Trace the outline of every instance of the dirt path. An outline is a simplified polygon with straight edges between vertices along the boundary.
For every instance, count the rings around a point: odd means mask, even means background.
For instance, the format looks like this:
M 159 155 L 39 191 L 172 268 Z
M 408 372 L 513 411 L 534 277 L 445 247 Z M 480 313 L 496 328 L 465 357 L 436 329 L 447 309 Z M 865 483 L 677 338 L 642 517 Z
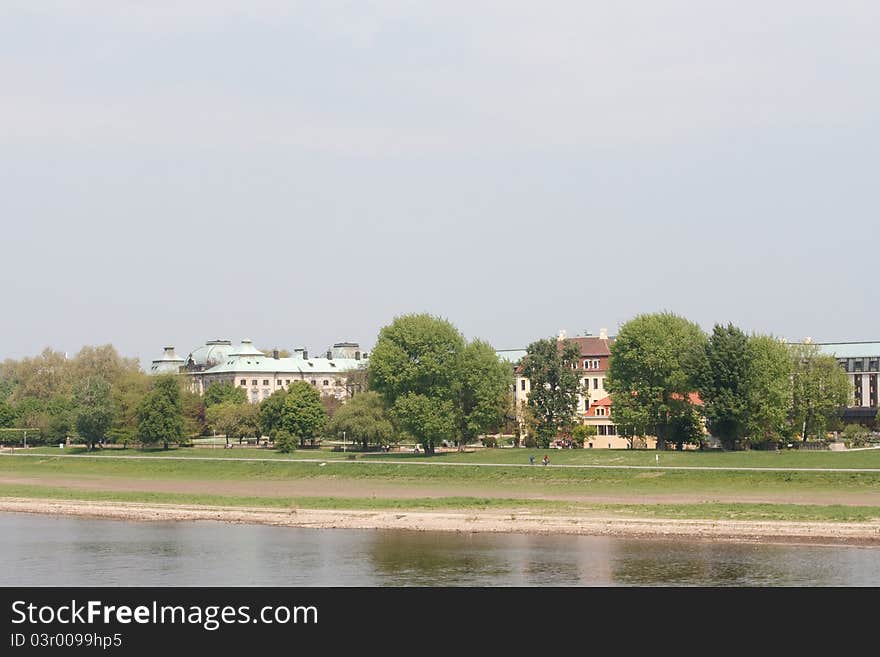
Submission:
M 844 544 L 880 546 L 880 521 L 852 523 L 728 521 L 672 520 L 604 517 L 600 515 L 554 516 L 517 511 L 441 512 L 302 510 L 276 510 L 206 506 L 87 502 L 9 498 L 0 498 L 0 511 L 50 514 L 138 521 L 190 521 L 205 520 L 295 527 L 431 531 L 603 535 L 636 538 L 682 538 L 713 541 L 802 543 L 835 545 Z
M 400 483 L 369 480 L 318 478 L 295 480 L 205 480 L 139 479 L 93 475 L 66 476 L 44 475 L 27 476 L 0 474 L 0 484 L 45 486 L 87 491 L 148 492 L 266 497 L 371 497 L 401 499 L 433 497 L 463 497 L 525 499 L 542 499 L 601 504 L 627 503 L 632 504 L 681 504 L 705 502 L 732 503 L 805 504 L 829 505 L 880 506 L 880 493 L 839 491 L 815 492 L 760 492 L 751 494 L 712 492 L 682 493 L 641 493 L 594 491 L 587 490 L 561 493 L 546 489 L 514 490 L 470 484 L 418 483 Z

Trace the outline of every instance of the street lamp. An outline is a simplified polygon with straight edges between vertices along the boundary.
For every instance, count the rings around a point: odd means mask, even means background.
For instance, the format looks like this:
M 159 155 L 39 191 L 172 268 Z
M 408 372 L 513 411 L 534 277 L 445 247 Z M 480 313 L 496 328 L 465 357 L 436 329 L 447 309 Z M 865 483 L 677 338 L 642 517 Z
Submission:
M 345 454 L 346 448 L 346 433 L 347 432 L 343 431 L 343 450 Z

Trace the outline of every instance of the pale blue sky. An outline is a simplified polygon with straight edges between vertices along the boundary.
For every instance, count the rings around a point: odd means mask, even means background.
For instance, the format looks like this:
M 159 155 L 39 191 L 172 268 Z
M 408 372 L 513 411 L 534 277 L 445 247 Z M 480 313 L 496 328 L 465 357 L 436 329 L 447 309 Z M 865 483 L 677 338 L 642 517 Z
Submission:
M 122 2 L 40 2 L 9 0 L 0 5 L 0 207 L 3 241 L 0 282 L 4 291 L 1 359 L 107 342 L 147 362 L 173 343 L 181 354 L 216 336 L 318 351 L 341 339 L 372 346 L 378 329 L 400 313 L 425 311 L 448 317 L 469 337 L 483 337 L 499 348 L 516 348 L 565 328 L 570 333 L 616 327 L 639 312 L 667 309 L 710 327 L 716 320 L 793 339 L 809 335 L 823 341 L 880 339 L 880 180 L 880 3 L 848 0 L 545 2 Z

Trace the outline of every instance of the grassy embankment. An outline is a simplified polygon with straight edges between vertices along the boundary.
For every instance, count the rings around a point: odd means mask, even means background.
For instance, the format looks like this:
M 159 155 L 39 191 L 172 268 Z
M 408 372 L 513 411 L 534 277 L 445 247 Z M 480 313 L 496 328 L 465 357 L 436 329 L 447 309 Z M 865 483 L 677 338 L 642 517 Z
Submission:
M 637 517 L 711 519 L 857 521 L 880 517 L 880 507 L 871 505 L 729 502 L 738 495 L 876 494 L 880 502 L 880 472 L 837 472 L 702 470 L 671 470 L 663 466 L 687 467 L 806 468 L 880 468 L 880 452 L 662 453 L 660 467 L 656 467 L 654 451 L 548 450 L 554 465 L 578 465 L 595 467 L 569 468 L 526 466 L 530 452 L 542 457 L 542 450 L 486 450 L 467 454 L 451 453 L 428 458 L 407 454 L 359 454 L 353 462 L 340 452 L 303 450 L 287 456 L 261 449 L 205 450 L 188 449 L 147 452 L 124 450 L 121 455 L 220 457 L 220 461 L 165 459 L 109 459 L 121 451 L 106 451 L 96 458 L 59 458 L 57 447 L 28 451 L 41 456 L 0 458 L 0 496 L 202 505 L 324 509 L 526 510 L 530 512 L 604 514 Z M 223 492 L 225 482 L 281 482 L 298 480 L 330 482 L 335 486 L 333 495 L 277 496 L 268 485 L 259 495 L 230 495 Z M 138 491 L 139 482 L 217 482 L 210 492 Z M 410 490 L 408 497 L 395 497 L 393 492 L 354 497 L 348 484 L 380 483 Z M 701 502 L 636 504 L 639 495 L 661 496 L 671 494 L 700 495 Z M 592 503 L 589 496 L 626 494 L 626 503 Z M 130 490 L 107 490 L 107 483 L 125 480 Z M 594 466 L 641 465 L 650 469 L 636 470 L 598 467 Z M 456 467 L 427 465 L 444 462 L 463 464 Z M 236 457 L 265 458 L 265 461 L 239 461 Z M 291 462 L 284 459 L 314 459 L 319 462 Z M 9 480 L 27 478 L 26 485 Z M 727 497 L 723 504 L 712 498 Z

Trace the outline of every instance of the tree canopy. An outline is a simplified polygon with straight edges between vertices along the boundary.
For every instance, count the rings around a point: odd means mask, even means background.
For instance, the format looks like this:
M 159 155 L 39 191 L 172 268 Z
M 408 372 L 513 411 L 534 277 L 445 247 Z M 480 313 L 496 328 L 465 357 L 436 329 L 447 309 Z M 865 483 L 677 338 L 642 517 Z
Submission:
M 395 442 L 397 433 L 385 406 L 383 398 L 377 393 L 373 391 L 368 391 L 357 395 L 349 400 L 338 409 L 327 425 L 327 435 L 341 435 L 344 431 L 346 440 L 356 441 L 362 444 L 363 449 L 367 449 L 369 445 L 384 445 Z
M 370 359 L 368 385 L 382 396 L 396 421 L 423 445 L 426 454 L 434 454 L 435 446 L 444 440 L 466 442 L 499 423 L 503 416 L 510 376 L 507 367 L 499 362 L 494 350 L 487 343 L 476 341 L 468 344 L 458 329 L 447 320 L 427 314 L 411 314 L 398 317 L 389 325 L 381 329 Z
M 300 440 L 300 444 L 304 447 L 306 439 L 313 442 L 319 437 L 327 421 L 327 416 L 321 401 L 320 393 L 311 385 L 303 381 L 296 381 L 289 386 L 284 402 L 282 413 L 282 428 Z
M 562 431 L 570 431 L 575 422 L 579 394 L 582 390 L 581 382 L 582 370 L 579 365 L 580 361 L 580 350 L 575 343 L 549 338 L 531 343 L 527 348 L 527 352 L 521 363 L 521 375 L 529 380 L 531 387 L 527 401 L 535 426 L 536 439 L 539 445 L 546 447 Z
M 170 443 L 179 443 L 184 434 L 183 413 L 180 396 L 180 386 L 176 375 L 170 374 L 157 376 L 154 380 L 151 390 L 143 399 L 138 409 L 138 436 L 142 443 L 151 445 L 161 443 L 167 448 Z
M 622 326 L 612 346 L 609 369 L 605 384 L 611 394 L 615 423 L 623 427 L 625 433 L 656 435 L 658 449 L 664 449 L 666 441 L 675 438 L 672 432 L 678 427 L 691 428 L 689 420 L 693 413 L 691 393 L 697 389 L 697 375 L 702 369 L 706 351 L 706 336 L 698 325 L 671 313 L 640 314 Z

